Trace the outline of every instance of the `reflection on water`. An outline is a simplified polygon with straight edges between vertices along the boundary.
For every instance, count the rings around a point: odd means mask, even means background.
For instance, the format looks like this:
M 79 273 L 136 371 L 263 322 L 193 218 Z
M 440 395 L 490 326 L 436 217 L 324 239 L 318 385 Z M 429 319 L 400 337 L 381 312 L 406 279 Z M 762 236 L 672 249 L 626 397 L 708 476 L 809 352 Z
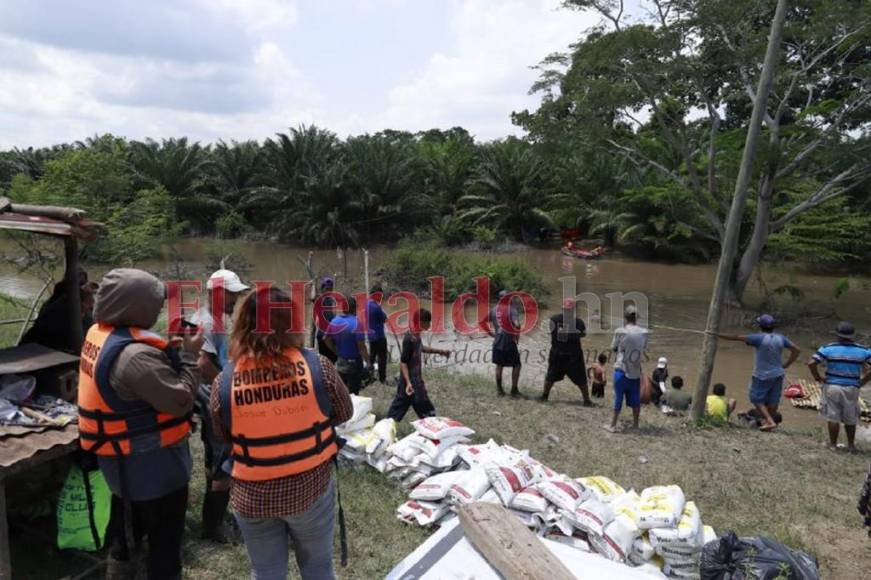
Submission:
M 619 310 L 612 311 L 606 295 L 616 292 L 641 292 L 648 300 L 651 331 L 650 356 L 653 362 L 660 356 L 668 356 L 672 375 L 684 375 L 692 385 L 698 364 L 706 315 L 715 269 L 714 265 L 687 265 L 638 262 L 609 255 L 600 261 L 585 261 L 564 256 L 556 249 L 530 249 L 512 254 L 530 263 L 544 276 L 551 290 L 550 304 L 560 304 L 560 278 L 575 277 L 577 291 L 594 293 L 601 301 L 601 308 L 580 308 L 579 312 L 592 330 L 601 327 L 601 332 L 590 332 L 584 343 L 589 361 L 599 352 L 609 350 L 611 329 L 619 325 Z M 785 284 L 797 285 L 809 300 L 831 302 L 840 317 L 851 319 L 864 335 L 871 329 L 871 291 L 862 288 L 852 289 L 835 302 L 832 294 L 837 277 L 806 274 L 766 267 L 766 282 L 770 288 Z M 298 257 L 305 257 L 309 250 L 258 242 L 244 245 L 245 257 L 254 268 L 243 276 L 250 280 L 270 280 L 283 281 L 308 278 Z M 455 355 L 450 363 L 433 363 L 458 372 L 491 372 L 489 361 L 490 340 L 483 332 L 470 336 L 461 336 L 449 329 L 429 338 L 434 345 L 452 349 Z M 713 380 L 727 384 L 729 395 L 743 401 L 753 362 L 753 350 L 738 343 L 721 342 Z M 363 288 L 363 260 L 361 251 L 349 251 L 345 257 L 334 251 L 313 250 L 313 264 L 318 274 L 336 276 L 338 291 L 360 292 Z M 528 391 L 537 392 L 543 380 L 548 337 L 546 328 L 540 324 L 533 332 L 520 338 L 525 362 L 522 380 Z M 0 269 L 0 291 L 22 297 L 31 296 L 40 290 L 42 283 L 33 276 L 18 274 L 14 267 L 3 265 Z M 802 331 L 788 333 L 804 352 L 795 369 L 790 369 L 789 376 L 809 378 L 803 363 L 817 345 L 832 338 L 823 332 Z M 184 267 L 195 276 L 207 276 L 200 265 L 204 259 L 203 242 L 189 239 L 175 247 L 185 260 Z M 378 280 L 377 272 L 387 249 L 376 248 L 370 251 L 370 282 Z M 158 273 L 174 271 L 174 265 L 168 259 L 139 264 L 142 268 Z M 733 315 L 723 331 L 743 333 L 749 330 Z M 98 277 L 106 268 L 92 267 L 92 277 Z M 467 307 L 467 320 L 475 320 L 473 308 Z M 545 320 L 553 311 L 545 309 L 539 317 Z M 654 366 L 651 361 L 645 370 L 650 373 Z M 751 301 L 758 289 L 750 288 Z M 566 388 L 561 392 L 575 394 L 574 390 Z M 787 417 L 800 412 L 789 409 Z M 804 412 L 799 416 L 809 418 L 810 413 Z

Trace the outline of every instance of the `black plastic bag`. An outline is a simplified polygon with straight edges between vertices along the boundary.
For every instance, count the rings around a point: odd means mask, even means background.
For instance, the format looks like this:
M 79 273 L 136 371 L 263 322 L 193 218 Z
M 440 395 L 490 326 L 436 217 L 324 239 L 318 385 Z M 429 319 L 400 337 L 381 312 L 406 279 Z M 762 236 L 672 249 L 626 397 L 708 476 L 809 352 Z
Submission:
M 701 580 L 821 580 L 816 559 L 805 552 L 795 551 L 772 539 L 761 537 L 752 537 L 738 538 L 734 532 L 729 531 L 717 540 L 712 541 L 705 545 L 702 552 L 700 564 Z

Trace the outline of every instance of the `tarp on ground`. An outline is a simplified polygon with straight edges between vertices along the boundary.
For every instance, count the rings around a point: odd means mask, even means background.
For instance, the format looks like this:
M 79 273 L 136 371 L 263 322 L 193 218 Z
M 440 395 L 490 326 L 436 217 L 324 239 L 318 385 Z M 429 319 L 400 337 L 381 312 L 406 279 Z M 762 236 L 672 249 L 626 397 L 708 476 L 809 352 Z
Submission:
M 452 518 L 403 560 L 386 576 L 386 580 L 404 580 L 417 579 L 424 580 L 473 578 L 477 580 L 500 580 L 500 576 L 466 538 L 458 518 Z M 542 543 L 578 578 L 606 578 L 610 580 L 643 580 L 666 579 L 664 575 L 650 567 L 634 568 L 608 560 L 595 553 L 590 553 L 553 541 L 541 539 Z

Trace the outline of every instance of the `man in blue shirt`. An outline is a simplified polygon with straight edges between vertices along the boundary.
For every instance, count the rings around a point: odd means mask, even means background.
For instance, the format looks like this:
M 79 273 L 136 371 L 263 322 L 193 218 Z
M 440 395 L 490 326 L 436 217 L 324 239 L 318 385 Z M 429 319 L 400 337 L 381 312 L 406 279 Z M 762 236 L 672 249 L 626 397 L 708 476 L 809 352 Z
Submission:
M 836 329 L 838 341 L 819 348 L 808 363 L 809 369 L 815 380 L 823 385 L 820 409 L 821 415 L 827 420 L 831 449 L 836 449 L 841 423 L 844 424 L 847 437 L 847 450 L 856 452 L 855 441 L 856 426 L 859 419 L 859 406 L 858 402 L 860 388 L 870 381 L 871 349 L 854 342 L 855 334 L 854 326 L 848 322 L 840 322 Z M 820 376 L 818 366 L 822 362 L 825 366 L 825 380 Z
M 767 431 L 776 428 L 777 424 L 773 417 L 778 409 L 782 391 L 785 370 L 795 362 L 801 351 L 787 338 L 781 334 L 774 332 L 775 322 L 774 316 L 763 314 L 756 320 L 762 332 L 748 335 L 738 335 L 718 334 L 719 338 L 726 340 L 739 341 L 756 349 L 755 363 L 750 388 L 750 401 L 764 418 L 760 430 Z M 785 348 L 791 352 L 786 363 L 782 363 L 782 353 Z
M 336 368 L 348 389 L 353 394 L 358 394 L 362 388 L 362 382 L 365 365 L 364 361 L 368 360 L 368 353 L 365 341 L 365 333 L 360 330 L 356 314 L 357 305 L 355 297 L 348 297 L 342 314 L 333 318 L 324 337 L 325 344 L 337 355 Z
M 377 362 L 378 378 L 383 385 L 386 381 L 386 371 L 388 356 L 387 341 L 385 331 L 385 323 L 388 317 L 381 306 L 383 295 L 383 288 L 377 284 L 371 288 L 366 310 L 369 344 L 369 365 L 371 369 Z

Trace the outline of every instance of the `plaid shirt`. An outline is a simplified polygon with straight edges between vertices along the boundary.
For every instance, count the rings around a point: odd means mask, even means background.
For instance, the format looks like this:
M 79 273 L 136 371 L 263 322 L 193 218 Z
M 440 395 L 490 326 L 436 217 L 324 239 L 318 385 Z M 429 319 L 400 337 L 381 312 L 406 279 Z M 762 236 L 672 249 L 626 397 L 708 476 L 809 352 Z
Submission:
M 304 512 L 326 491 L 331 479 L 332 462 L 327 462 L 319 466 L 302 473 L 265 481 L 246 481 L 233 479 L 231 490 L 231 504 L 235 512 L 243 518 L 267 518 L 287 516 Z M 353 406 L 347 389 L 332 363 L 323 356 L 319 356 L 321 375 L 324 385 L 332 403 L 334 425 L 338 425 L 350 419 L 353 413 Z M 210 409 L 215 430 L 225 441 L 230 442 L 230 435 L 222 421 L 218 376 L 211 390 Z

